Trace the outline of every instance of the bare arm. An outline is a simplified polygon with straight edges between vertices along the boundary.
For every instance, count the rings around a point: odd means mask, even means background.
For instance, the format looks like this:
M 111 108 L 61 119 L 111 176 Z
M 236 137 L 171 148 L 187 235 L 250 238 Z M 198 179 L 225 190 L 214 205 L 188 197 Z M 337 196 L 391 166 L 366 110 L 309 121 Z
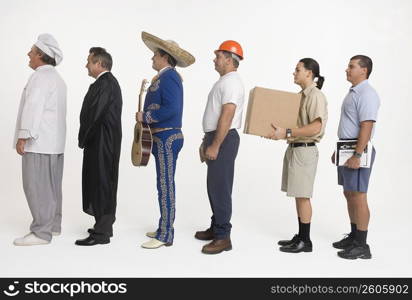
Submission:
M 311 122 L 311 123 L 300 128 L 295 128 L 291 129 L 291 133 L 292 137 L 310 137 L 320 133 L 322 126 L 322 122 L 320 118 L 318 118 Z
M 364 121 L 360 123 L 360 130 L 357 143 L 356 150 L 354 150 L 358 153 L 363 153 L 363 152 L 369 141 L 371 136 L 371 134 L 373 127 L 374 121 Z M 350 157 L 345 164 L 346 167 L 354 169 L 358 169 L 360 166 L 360 158 L 358 158 L 354 156 Z
M 322 122 L 320 118 L 316 118 L 313 122 L 300 128 L 297 128 L 291 129 L 291 133 L 292 137 L 309 137 L 313 136 L 317 134 L 321 131 L 322 126 Z M 268 135 L 268 138 L 275 139 L 275 140 L 282 139 L 286 139 L 286 129 L 278 126 L 272 123 L 273 124 L 271 124 L 274 130 Z
M 373 127 L 374 122 L 372 121 L 364 121 L 360 123 L 360 130 L 357 144 L 356 151 L 358 153 L 362 153 L 367 145 L 370 139 Z
M 219 118 L 215 136 L 213 141 L 211 145 L 206 149 L 205 154 L 207 158 L 214 161 L 217 157 L 219 149 L 225 138 L 230 128 L 236 109 L 236 105 L 232 103 L 228 103 L 223 105 L 221 113 Z

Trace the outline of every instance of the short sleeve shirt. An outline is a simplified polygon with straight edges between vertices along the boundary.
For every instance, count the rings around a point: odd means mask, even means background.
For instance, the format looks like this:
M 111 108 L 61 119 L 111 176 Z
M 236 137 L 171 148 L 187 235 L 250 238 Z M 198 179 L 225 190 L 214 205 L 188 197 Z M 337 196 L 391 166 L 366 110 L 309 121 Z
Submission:
M 339 139 L 358 139 L 360 128 L 360 123 L 364 121 L 377 121 L 377 115 L 380 104 L 380 100 L 374 88 L 368 84 L 368 80 L 365 80 L 355 86 L 351 87 L 342 104 L 341 111 L 341 116 L 338 129 L 338 135 Z M 373 137 L 375 128 L 375 123 L 372 130 L 371 137 Z
M 203 117 L 203 128 L 204 132 L 216 131 L 223 104 L 232 103 L 236 105 L 236 111 L 230 128 L 241 128 L 243 108 L 245 93 L 244 85 L 238 73 L 234 71 L 221 76 L 219 80 L 214 85 L 209 94 L 207 103 Z
M 315 83 L 301 91 L 301 100 L 297 124 L 299 128 L 307 125 L 319 118 L 321 121 L 322 125 L 321 129 L 319 133 L 313 136 L 309 137 L 295 137 L 288 139 L 288 142 L 302 142 L 306 143 L 313 142 L 319 142 L 324 135 L 326 125 L 328 117 L 327 106 L 327 101 L 325 95 L 316 87 L 316 83 Z

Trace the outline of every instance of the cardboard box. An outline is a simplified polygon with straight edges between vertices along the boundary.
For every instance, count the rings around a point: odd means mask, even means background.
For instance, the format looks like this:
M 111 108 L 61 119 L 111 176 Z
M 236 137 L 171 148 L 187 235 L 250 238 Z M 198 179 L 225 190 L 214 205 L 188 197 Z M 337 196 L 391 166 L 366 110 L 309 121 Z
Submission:
M 271 123 L 274 123 L 284 128 L 296 128 L 297 124 L 298 114 L 300 106 L 301 95 L 297 93 L 288 92 L 264 88 L 258 87 L 254 87 L 250 92 L 248 105 L 244 129 L 244 133 L 265 137 L 272 131 Z

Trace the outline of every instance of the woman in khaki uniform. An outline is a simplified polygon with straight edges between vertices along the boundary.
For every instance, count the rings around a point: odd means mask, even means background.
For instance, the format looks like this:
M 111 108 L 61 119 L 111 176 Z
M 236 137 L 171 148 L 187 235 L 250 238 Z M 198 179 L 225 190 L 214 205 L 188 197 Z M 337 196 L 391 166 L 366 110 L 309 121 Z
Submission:
M 298 119 L 298 128 L 284 129 L 272 123 L 273 131 L 268 137 L 276 140 L 281 139 L 286 139 L 288 144 L 283 163 L 282 184 L 282 191 L 286 192 L 288 197 L 295 197 L 299 226 L 299 232 L 290 240 L 282 240 L 277 243 L 281 246 L 279 250 L 283 252 L 295 253 L 312 251 L 312 243 L 310 239 L 310 227 L 312 212 L 310 199 L 313 193 L 313 187 L 316 171 L 318 159 L 318 150 L 316 144 L 320 141 L 324 134 L 325 127 L 327 120 L 327 103 L 326 98 L 320 90 L 324 81 L 324 77 L 320 76 L 319 65 L 313 58 L 304 58 L 299 61 L 294 72 L 294 82 L 302 88 L 301 95 L 301 101 Z

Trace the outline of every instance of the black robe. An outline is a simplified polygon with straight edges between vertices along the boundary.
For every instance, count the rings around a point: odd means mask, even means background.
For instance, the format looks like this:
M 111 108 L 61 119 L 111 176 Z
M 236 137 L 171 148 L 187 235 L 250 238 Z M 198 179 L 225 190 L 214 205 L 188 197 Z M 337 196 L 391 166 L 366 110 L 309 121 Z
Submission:
M 118 180 L 118 172 L 121 144 L 122 133 L 121 122 L 122 100 L 121 89 L 115 77 L 109 71 L 99 77 L 90 87 L 84 99 L 80 116 L 79 147 L 84 149 L 82 179 L 83 211 L 88 214 L 99 217 L 105 215 L 114 215 L 116 210 L 116 203 Z

